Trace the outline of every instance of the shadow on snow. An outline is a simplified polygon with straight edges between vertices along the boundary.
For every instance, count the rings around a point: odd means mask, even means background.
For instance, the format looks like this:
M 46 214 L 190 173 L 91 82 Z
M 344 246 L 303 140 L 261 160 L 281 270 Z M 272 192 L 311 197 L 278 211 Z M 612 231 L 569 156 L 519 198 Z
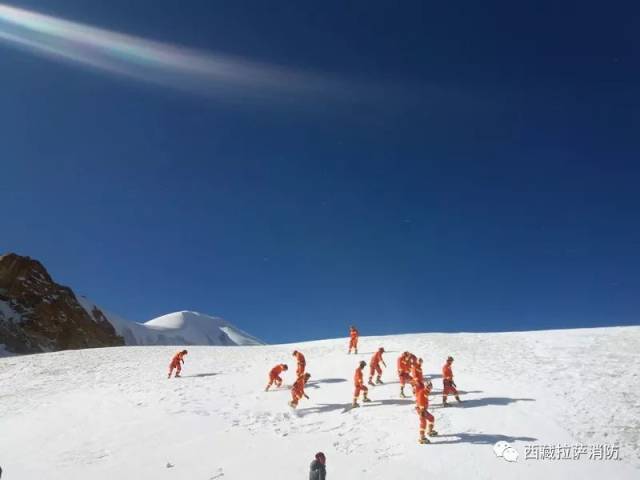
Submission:
M 469 391 L 463 390 L 457 390 L 460 395 L 470 394 L 483 393 L 483 391 L 479 390 L 473 390 Z M 443 390 L 432 390 L 430 394 L 432 396 L 436 396 L 441 395 L 443 394 Z M 449 396 L 453 396 L 450 393 Z
M 499 434 L 466 433 L 454 433 L 456 434 L 438 435 L 437 439 L 447 439 L 443 441 L 436 440 L 430 445 L 453 444 L 463 443 L 492 445 L 500 441 L 505 441 L 509 443 L 519 441 L 530 442 L 534 442 L 538 440 L 537 438 L 529 437 L 517 437 Z
M 325 413 L 335 411 L 339 411 L 346 412 L 352 409 L 352 403 L 333 403 L 331 404 L 319 404 L 315 406 L 299 410 L 300 413 L 304 415 L 315 413 Z M 384 405 L 410 405 L 414 403 L 414 400 L 410 399 L 388 399 L 378 400 L 372 399 L 371 403 L 361 403 L 359 408 L 369 408 Z
M 325 379 L 311 380 L 306 383 L 305 388 L 313 388 L 315 389 L 320 388 L 320 384 L 326 383 L 327 384 L 343 383 L 347 381 L 346 379 L 342 378 L 329 378 Z
M 495 405 L 496 406 L 505 406 L 516 402 L 525 401 L 535 401 L 535 399 L 529 398 L 520 398 L 498 397 L 487 397 L 483 398 L 466 400 L 459 404 L 450 398 L 449 404 L 458 408 L 471 408 Z M 442 408 L 442 404 L 433 404 L 431 408 Z
M 214 372 L 211 372 L 207 373 L 203 373 L 188 375 L 181 375 L 182 378 L 195 378 L 210 377 L 218 375 L 220 373 Z

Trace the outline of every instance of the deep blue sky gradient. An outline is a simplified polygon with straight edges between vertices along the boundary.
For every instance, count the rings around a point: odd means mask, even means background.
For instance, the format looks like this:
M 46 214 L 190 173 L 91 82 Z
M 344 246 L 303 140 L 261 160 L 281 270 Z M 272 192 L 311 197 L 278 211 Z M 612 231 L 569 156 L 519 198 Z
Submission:
M 348 324 L 357 323 L 364 335 L 419 331 L 483 331 L 639 324 L 640 299 L 640 5 L 635 2 L 457 2 L 233 1 L 34 0 L 13 5 L 162 41 L 337 76 L 354 85 L 373 85 L 378 94 L 366 101 L 327 104 L 310 98 L 299 108 L 289 103 L 262 105 L 224 103 L 54 62 L 0 43 L 0 205 L 0 249 L 39 258 L 56 279 L 126 318 L 141 321 L 175 310 L 189 309 L 219 315 L 271 343 L 346 335 Z

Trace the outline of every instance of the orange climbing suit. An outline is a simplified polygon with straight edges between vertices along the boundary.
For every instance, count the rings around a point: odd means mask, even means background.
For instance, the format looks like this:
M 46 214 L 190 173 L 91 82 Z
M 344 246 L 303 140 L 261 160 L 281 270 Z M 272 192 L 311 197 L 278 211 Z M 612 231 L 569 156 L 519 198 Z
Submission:
M 418 383 L 420 383 L 424 381 L 424 377 L 423 373 L 422 366 L 419 362 L 415 362 L 417 363 L 414 363 L 411 369 L 412 383 L 414 386 Z
M 293 385 L 291 390 L 292 400 L 292 404 L 297 406 L 298 402 L 304 395 L 305 378 L 304 374 L 299 375 L 296 381 Z
M 411 377 L 409 373 L 409 365 L 408 361 L 404 356 L 400 356 L 397 361 L 397 367 L 399 380 L 402 387 L 407 383 L 411 383 Z
M 297 369 L 296 374 L 298 377 L 303 374 L 305 373 L 306 361 L 305 357 L 302 353 L 298 351 L 295 355 L 297 362 Z
M 427 422 L 432 423 L 434 422 L 434 418 L 432 414 L 426 410 L 429 406 L 428 397 L 428 392 L 423 382 L 419 382 L 416 386 L 416 412 L 418 413 L 420 421 L 420 431 L 423 433 L 427 426 Z
M 365 395 L 368 393 L 368 388 L 364 385 L 363 380 L 363 372 L 361 368 L 356 368 L 354 375 L 354 388 L 355 386 L 354 394 L 354 398 L 358 398 L 362 391 Z
M 373 377 L 377 372 L 378 377 L 382 375 L 382 370 L 380 366 L 380 364 L 383 360 L 382 356 L 384 352 L 377 351 L 372 357 L 370 361 L 370 377 Z
M 269 381 L 268 386 L 270 386 L 275 383 L 277 387 L 281 386 L 283 381 L 280 375 L 285 369 L 285 365 L 284 364 L 280 364 L 271 369 L 271 370 L 269 374 Z
M 443 384 L 443 395 L 445 396 L 451 394 L 458 395 L 458 391 L 453 384 L 453 374 L 451 366 L 446 363 L 442 366 Z
M 349 334 L 350 332 L 350 336 L 349 351 L 353 349 L 357 350 L 358 344 L 359 333 L 357 329 L 355 328 L 351 328 Z
M 176 353 L 172 359 L 169 366 L 169 376 L 171 376 L 173 372 L 174 369 L 176 369 L 176 375 L 179 375 L 181 371 L 181 364 L 184 363 L 184 356 L 185 354 L 181 351 L 177 353 Z

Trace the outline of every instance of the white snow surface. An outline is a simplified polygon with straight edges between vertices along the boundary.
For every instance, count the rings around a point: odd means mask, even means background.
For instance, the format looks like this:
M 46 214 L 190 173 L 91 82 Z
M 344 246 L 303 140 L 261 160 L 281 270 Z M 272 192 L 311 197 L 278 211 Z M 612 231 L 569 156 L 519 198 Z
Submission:
M 133 322 L 125 319 L 104 309 L 85 297 L 78 297 L 79 304 L 93 317 L 93 308 L 98 308 L 113 326 L 118 334 L 125 338 L 125 345 L 241 345 L 245 346 L 254 345 L 263 345 L 261 341 L 243 331 L 221 318 L 190 311 L 175 312 L 155 318 L 144 323 Z
M 360 338 L 360 355 L 348 355 L 346 338 L 287 345 L 227 348 L 203 346 L 189 347 L 182 378 L 167 380 L 167 365 L 178 347 L 125 347 L 82 350 L 0 358 L 0 463 L 8 480 L 138 479 L 268 479 L 299 480 L 308 478 L 308 466 L 317 450 L 326 452 L 328 479 L 373 480 L 441 478 L 454 479 L 640 479 L 640 326 L 575 330 L 478 334 L 419 334 Z M 424 373 L 432 377 L 435 386 L 430 408 L 440 435 L 429 445 L 418 445 L 418 419 L 412 401 L 400 399 L 395 370 L 396 358 L 406 349 L 424 358 Z M 621 460 L 525 460 L 525 445 L 579 444 L 619 444 Z M 267 373 L 278 362 L 290 364 L 284 383 L 292 383 L 294 347 L 305 353 L 311 378 L 306 390 L 311 400 L 303 400 L 295 412 L 286 405 L 290 397 L 288 388 L 264 392 Z M 368 360 L 379 346 L 386 347 L 384 385 L 370 388 L 371 403 L 354 410 L 344 411 L 351 400 L 353 372 L 359 359 Z M 440 408 L 441 367 L 446 355 L 454 355 L 454 375 L 465 402 L 447 409 Z M 502 440 L 519 453 L 516 462 L 497 457 L 493 445 Z

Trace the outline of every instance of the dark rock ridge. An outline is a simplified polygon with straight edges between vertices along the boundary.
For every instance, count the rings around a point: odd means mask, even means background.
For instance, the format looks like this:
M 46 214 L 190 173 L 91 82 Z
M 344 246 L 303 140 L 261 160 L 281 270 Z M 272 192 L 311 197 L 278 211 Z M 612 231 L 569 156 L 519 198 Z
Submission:
M 31 258 L 10 253 L 0 256 L 0 345 L 4 344 L 8 351 L 16 353 L 35 353 L 61 350 L 124 345 L 124 339 L 117 334 L 114 328 L 100 311 L 93 312 L 93 319 L 79 303 L 73 291 L 69 288 L 55 283 L 41 263 Z

